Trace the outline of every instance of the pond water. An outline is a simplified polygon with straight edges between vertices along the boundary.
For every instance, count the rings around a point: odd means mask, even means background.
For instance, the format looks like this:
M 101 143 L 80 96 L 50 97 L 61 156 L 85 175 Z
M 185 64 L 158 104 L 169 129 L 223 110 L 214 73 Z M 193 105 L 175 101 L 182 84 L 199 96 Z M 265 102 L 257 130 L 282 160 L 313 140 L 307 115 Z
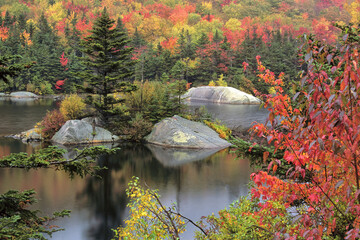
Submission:
M 152 188 L 159 189 L 162 201 L 168 205 L 174 201 L 182 214 L 196 221 L 227 206 L 236 199 L 248 193 L 248 184 L 251 171 L 248 160 L 244 159 L 238 159 L 228 148 L 219 152 L 207 151 L 168 150 L 163 148 L 150 145 L 120 144 L 121 149 L 117 154 L 110 157 L 99 159 L 98 164 L 109 169 L 99 172 L 103 179 L 92 177 L 70 179 L 66 174 L 50 169 L 43 169 L 26 171 L 21 169 L 0 169 L 0 194 L 10 189 L 35 189 L 39 200 L 34 208 L 40 209 L 43 214 L 49 214 L 53 212 L 68 209 L 72 211 L 71 217 L 58 220 L 54 223 L 66 230 L 54 233 L 52 239 L 111 239 L 112 235 L 111 229 L 121 225 L 128 215 L 127 200 L 125 190 L 132 176 L 136 176 Z M 16 102 L 2 99 L 0 103 L 0 157 L 15 152 L 26 152 L 31 153 L 37 148 L 43 147 L 39 144 L 25 144 L 20 141 L 4 137 L 5 135 L 12 134 L 29 129 L 46 114 L 46 110 L 54 107 L 54 103 L 47 100 Z M 190 227 L 182 239 L 192 239 L 194 228 Z
M 263 108 L 258 105 L 245 105 L 223 104 L 218 104 L 202 102 L 191 102 L 187 104 L 193 109 L 198 108 L 205 106 L 207 110 L 212 116 L 213 119 L 219 120 L 224 124 L 233 130 L 247 130 L 254 122 L 265 123 L 268 116 L 269 112 L 268 110 Z

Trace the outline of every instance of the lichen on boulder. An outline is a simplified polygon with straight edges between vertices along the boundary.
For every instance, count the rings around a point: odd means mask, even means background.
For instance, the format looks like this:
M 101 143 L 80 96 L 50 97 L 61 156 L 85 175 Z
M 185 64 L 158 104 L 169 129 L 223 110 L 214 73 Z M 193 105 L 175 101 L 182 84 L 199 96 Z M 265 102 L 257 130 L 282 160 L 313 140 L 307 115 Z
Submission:
M 219 137 L 218 133 L 213 130 L 204 124 L 203 123 L 190 121 L 179 116 L 175 115 L 175 116 L 163 120 L 155 125 L 151 133 L 145 138 L 147 142 L 167 147 L 188 148 L 192 148 L 197 149 L 201 148 L 208 149 L 214 148 L 219 149 L 225 148 L 231 146 L 231 144 L 225 140 Z

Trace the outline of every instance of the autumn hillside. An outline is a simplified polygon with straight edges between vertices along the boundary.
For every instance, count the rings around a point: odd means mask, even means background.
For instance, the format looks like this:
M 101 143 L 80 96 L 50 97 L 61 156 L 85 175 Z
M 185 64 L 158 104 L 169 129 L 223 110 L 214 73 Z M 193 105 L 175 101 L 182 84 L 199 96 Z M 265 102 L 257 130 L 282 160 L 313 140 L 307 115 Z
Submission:
M 0 49 L 3 54 L 21 54 L 23 62 L 30 61 L 37 62 L 36 67 L 23 74 L 12 88 L 36 91 L 41 94 L 62 89 L 63 84 L 68 92 L 74 90 L 71 83 L 81 83 L 81 79 L 73 78 L 70 72 L 81 68 L 73 56 L 81 54 L 78 47 L 80 39 L 88 35 L 94 21 L 105 6 L 111 17 L 117 21 L 117 26 L 126 30 L 134 48 L 134 59 L 141 60 L 135 68 L 135 79 L 184 79 L 189 82 L 203 84 L 210 79 L 217 80 L 222 74 L 226 81 L 234 86 L 245 85 L 248 92 L 260 87 L 252 81 L 252 72 L 246 73 L 243 68 L 255 69 L 255 56 L 260 54 L 269 68 L 277 73 L 284 71 L 294 77 L 296 68 L 296 49 L 299 42 L 296 37 L 304 33 L 314 33 L 318 39 L 332 43 L 336 42 L 338 31 L 331 23 L 352 23 L 357 24 L 360 19 L 359 12 L 360 2 L 347 0 L 233 0 L 197 1 L 175 0 L 145 1 L 121 0 L 18 0 L 0 0 L 1 22 L 0 32 L 1 40 Z M 283 52 L 278 52 L 280 47 L 284 47 Z

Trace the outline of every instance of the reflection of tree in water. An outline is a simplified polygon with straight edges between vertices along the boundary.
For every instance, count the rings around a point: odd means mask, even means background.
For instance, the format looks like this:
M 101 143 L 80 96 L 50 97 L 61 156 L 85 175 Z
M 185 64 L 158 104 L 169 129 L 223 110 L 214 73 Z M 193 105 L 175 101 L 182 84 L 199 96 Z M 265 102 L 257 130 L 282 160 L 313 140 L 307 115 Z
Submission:
M 8 135 L 12 134 L 16 134 L 22 131 L 25 131 L 33 128 L 37 121 L 41 121 L 44 116 L 45 116 L 47 111 L 53 109 L 56 103 L 53 99 L 27 99 L 5 98 L 0 98 L 0 122 L 2 123 L 0 127 L 0 136 Z
M 35 142 L 28 144 L 23 143 L 21 140 L 15 139 L 9 137 L 5 138 L 0 136 L 0 158 L 12 154 L 10 153 L 27 152 L 25 153 L 31 154 L 35 152 L 35 151 L 47 146 L 48 144 L 41 143 L 39 142 Z
M 99 166 L 108 168 L 108 170 L 103 170 L 98 173 L 103 179 L 93 177 L 86 180 L 86 188 L 76 197 L 87 199 L 89 207 L 92 211 L 94 222 L 91 226 L 88 232 L 88 237 L 92 239 L 110 239 L 113 235 L 111 230 L 122 224 L 126 215 L 126 206 L 128 202 L 125 191 L 128 183 L 133 176 L 138 176 L 150 186 L 156 188 L 156 182 L 167 182 L 170 178 L 174 177 L 174 169 L 166 169 L 154 158 L 149 150 L 142 145 L 123 145 L 120 150 L 116 155 L 108 157 L 102 157 L 98 162 Z
M 185 194 L 185 199 L 189 200 L 187 196 L 194 190 L 199 194 L 205 196 L 216 194 L 216 190 L 212 189 L 214 186 L 218 189 L 223 187 L 228 188 L 231 199 L 235 200 L 242 192 L 247 193 L 246 185 L 249 177 L 248 166 L 248 162 L 241 160 L 234 160 L 235 154 L 229 154 L 229 150 L 224 150 L 217 153 L 200 161 L 190 162 L 180 166 L 170 166 L 166 167 L 159 161 L 155 157 L 149 149 L 142 145 L 122 145 L 120 150 L 116 155 L 108 157 L 104 157 L 98 161 L 99 165 L 109 169 L 98 172 L 102 179 L 94 178 L 87 178 L 84 190 L 78 194 L 78 198 L 88 203 L 87 207 L 91 212 L 91 225 L 87 232 L 87 239 L 110 239 L 113 235 L 111 230 L 122 224 L 127 215 L 126 206 L 128 202 L 125 191 L 129 182 L 133 176 L 138 176 L 144 185 L 144 182 L 153 189 L 159 189 L 164 192 L 164 197 L 171 201 L 175 200 L 179 208 L 187 208 L 182 201 L 182 194 Z M 175 193 L 175 199 L 168 198 Z M 182 211 L 186 209 L 178 209 Z

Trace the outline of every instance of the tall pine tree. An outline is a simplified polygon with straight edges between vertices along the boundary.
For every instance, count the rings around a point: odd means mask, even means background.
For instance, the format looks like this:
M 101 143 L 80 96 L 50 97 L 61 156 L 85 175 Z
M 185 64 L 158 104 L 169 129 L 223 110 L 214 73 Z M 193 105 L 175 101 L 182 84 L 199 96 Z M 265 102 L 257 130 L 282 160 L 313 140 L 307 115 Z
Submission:
M 97 110 L 104 121 L 108 124 L 112 117 L 121 114 L 121 109 L 113 106 L 123 100 L 115 99 L 112 94 L 116 92 L 128 92 L 136 89 L 129 81 L 133 75 L 132 68 L 134 63 L 131 59 L 132 48 L 128 46 L 129 42 L 125 33 L 114 26 L 115 21 L 110 18 L 105 8 L 100 17 L 97 18 L 91 31 L 91 35 L 87 37 L 81 42 L 82 50 L 86 56 L 82 58 L 82 63 L 90 69 L 79 74 L 86 80 L 89 86 L 85 89 L 88 93 L 93 93 L 97 97 L 89 97 L 89 101 Z

